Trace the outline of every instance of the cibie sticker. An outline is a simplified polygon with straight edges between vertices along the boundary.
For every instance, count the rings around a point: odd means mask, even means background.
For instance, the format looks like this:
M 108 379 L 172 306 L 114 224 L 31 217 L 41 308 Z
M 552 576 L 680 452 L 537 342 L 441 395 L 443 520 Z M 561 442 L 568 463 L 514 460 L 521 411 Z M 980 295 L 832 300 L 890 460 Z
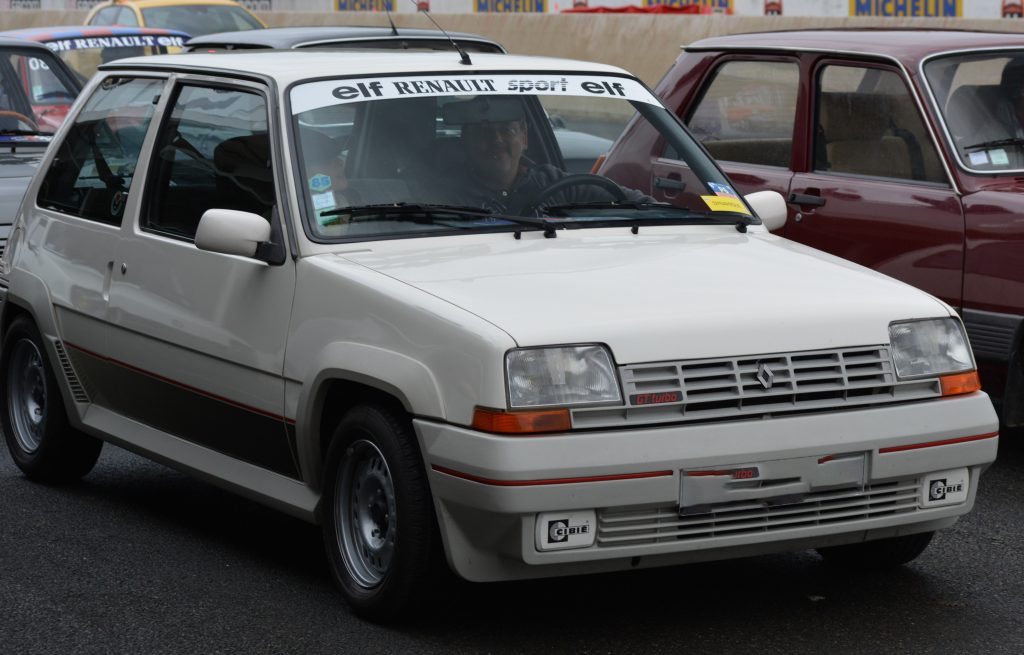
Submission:
M 968 497 L 970 479 L 968 469 L 962 467 L 961 469 L 949 470 L 931 474 L 923 478 L 921 488 L 921 507 L 931 507 L 958 504 L 965 502 Z
M 331 188 L 331 178 L 325 174 L 315 174 L 309 178 L 308 183 L 310 190 L 317 193 L 324 192 Z
M 344 79 L 312 82 L 299 85 L 292 89 L 290 96 L 293 114 L 297 114 L 327 106 L 371 100 L 437 96 L 494 95 L 548 95 L 599 98 L 616 98 L 656 105 L 661 104 L 644 85 L 635 79 L 602 75 L 580 75 L 526 72 L 514 74 L 464 75 L 441 75 Z
M 715 195 L 723 197 L 736 198 L 740 198 L 733 188 L 729 185 L 712 182 L 708 182 L 708 186 Z
M 719 196 L 701 196 L 702 199 L 712 211 L 719 212 L 729 212 L 740 213 L 750 215 L 750 212 L 742 201 L 738 198 L 734 198 Z
M 591 546 L 595 543 L 595 531 L 596 527 L 595 512 L 591 510 L 570 512 L 554 512 L 538 514 L 536 518 L 536 547 L 540 551 L 576 548 L 583 548 Z

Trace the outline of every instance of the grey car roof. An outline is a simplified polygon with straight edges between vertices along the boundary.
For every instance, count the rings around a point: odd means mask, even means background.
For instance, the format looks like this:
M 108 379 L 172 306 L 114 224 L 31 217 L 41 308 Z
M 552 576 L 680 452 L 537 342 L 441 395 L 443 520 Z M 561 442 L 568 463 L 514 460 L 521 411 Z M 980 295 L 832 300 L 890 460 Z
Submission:
M 288 49 L 318 45 L 329 47 L 330 42 L 348 42 L 390 40 L 447 40 L 446 36 L 440 30 L 405 28 L 397 28 L 398 35 L 393 34 L 389 26 L 317 26 L 313 27 L 288 27 L 216 33 L 193 38 L 185 44 L 189 48 L 200 47 L 233 46 L 241 48 L 259 48 Z M 492 47 L 501 52 L 506 50 L 497 42 L 476 34 L 457 32 L 448 32 L 457 42 L 479 44 Z
M 41 49 L 50 52 L 49 48 L 45 45 L 40 43 L 20 38 L 6 37 L 0 36 L 0 47 L 15 47 L 23 49 Z

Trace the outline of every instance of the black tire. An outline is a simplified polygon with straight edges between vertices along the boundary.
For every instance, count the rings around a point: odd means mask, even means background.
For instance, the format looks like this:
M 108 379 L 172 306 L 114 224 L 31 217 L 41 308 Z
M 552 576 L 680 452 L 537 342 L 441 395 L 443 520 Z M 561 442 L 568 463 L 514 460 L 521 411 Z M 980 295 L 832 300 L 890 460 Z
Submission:
M 34 323 L 24 315 L 13 320 L 4 338 L 0 366 L 0 379 L 3 385 L 3 400 L 0 415 L 6 443 L 14 461 L 28 478 L 41 482 L 56 484 L 76 481 L 93 469 L 104 442 L 72 428 L 69 423 L 60 390 L 47 357 L 44 341 Z
M 934 531 L 839 546 L 818 548 L 817 552 L 823 557 L 828 564 L 850 569 L 864 570 L 892 568 L 908 563 L 918 557 L 927 547 L 934 536 Z
M 403 618 L 425 597 L 439 561 L 440 545 L 429 486 L 411 424 L 399 413 L 374 405 L 356 406 L 346 414 L 335 430 L 326 461 L 324 484 L 323 536 L 333 578 L 355 613 L 374 621 L 387 622 Z

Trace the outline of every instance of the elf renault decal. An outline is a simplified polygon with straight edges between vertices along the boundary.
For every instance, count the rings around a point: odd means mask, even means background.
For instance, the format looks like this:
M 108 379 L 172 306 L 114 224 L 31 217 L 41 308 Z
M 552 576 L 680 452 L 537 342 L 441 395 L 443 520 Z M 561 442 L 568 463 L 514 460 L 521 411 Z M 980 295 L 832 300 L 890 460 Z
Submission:
M 291 90 L 292 113 L 296 114 L 328 106 L 362 101 L 416 96 L 491 95 L 529 94 L 534 95 L 559 95 L 581 97 L 613 97 L 656 105 L 661 103 L 638 81 L 620 77 L 593 75 L 522 74 L 511 75 L 461 75 L 369 78 L 350 80 L 328 80 L 300 85 Z
M 131 35 L 125 36 L 95 37 L 62 39 L 57 41 L 52 41 L 45 44 L 51 51 L 56 52 L 85 49 L 117 48 L 128 47 L 183 47 L 185 38 L 179 36 L 161 35 Z

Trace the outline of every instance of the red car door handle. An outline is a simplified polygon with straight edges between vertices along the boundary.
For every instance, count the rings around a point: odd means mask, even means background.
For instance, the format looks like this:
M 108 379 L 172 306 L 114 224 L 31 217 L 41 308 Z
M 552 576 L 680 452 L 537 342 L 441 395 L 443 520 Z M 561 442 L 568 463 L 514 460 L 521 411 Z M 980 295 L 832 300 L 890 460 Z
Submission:
M 673 190 L 682 192 L 681 191 L 685 190 L 685 183 L 680 180 L 670 178 L 656 177 L 654 179 L 654 185 L 656 188 Z
M 788 200 L 789 203 L 804 206 L 821 206 L 826 203 L 826 199 L 818 195 L 791 193 Z

